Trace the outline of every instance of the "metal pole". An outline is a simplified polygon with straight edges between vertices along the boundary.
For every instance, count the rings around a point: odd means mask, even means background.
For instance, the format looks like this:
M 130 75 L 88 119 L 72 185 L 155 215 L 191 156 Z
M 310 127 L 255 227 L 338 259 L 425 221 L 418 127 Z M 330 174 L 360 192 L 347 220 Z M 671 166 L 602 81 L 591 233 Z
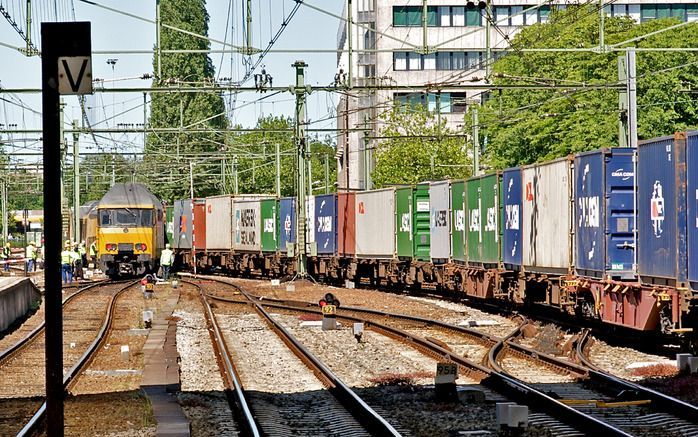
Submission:
M 221 194 L 225 194 L 226 190 L 226 161 L 225 157 L 224 157 L 221 162 L 221 174 L 222 178 L 221 189 Z
M 327 153 L 325 156 L 325 194 L 329 194 L 330 191 L 329 186 L 329 156 Z
M 2 208 L 2 216 L 3 238 L 3 245 L 8 241 L 8 231 L 7 208 L 7 176 L 6 172 L 3 176 L 1 189 L 2 203 L 1 210 Z
M 618 143 L 619 147 L 629 147 L 628 117 L 629 113 L 628 103 L 629 103 L 627 90 L 628 86 L 627 62 L 627 51 L 625 56 L 618 56 L 618 82 L 625 82 L 626 86 L 626 90 L 619 91 L 618 95 L 619 107 L 619 112 L 621 115 L 618 121 L 619 130 L 618 135 Z
M 629 146 L 633 148 L 637 147 L 638 140 L 637 129 L 637 87 L 636 80 L 637 76 L 636 71 L 636 54 L 634 48 L 629 48 L 626 54 L 627 59 L 626 63 L 627 67 L 627 86 L 628 108 L 628 126 Z
M 347 0 L 347 20 L 346 24 L 347 30 L 348 52 L 348 72 L 347 87 L 352 89 L 353 77 L 353 49 L 352 51 L 353 43 L 352 37 L 353 17 L 353 13 L 352 0 Z
M 308 196 L 312 196 L 313 194 L 313 190 L 312 169 L 312 156 L 309 152 L 308 155 L 307 164 L 308 186 Z M 308 147 L 308 151 L 310 149 L 309 145 Z
M 156 41 L 157 63 L 157 80 L 162 81 L 161 55 L 161 30 L 160 7 L 160 0 L 156 0 L 155 24 L 156 26 Z
M 304 70 L 307 65 L 304 61 L 297 61 L 292 65 L 296 70 L 296 84 L 294 90 L 296 97 L 295 120 L 295 141 L 297 148 L 297 160 L 298 168 L 297 181 L 298 185 L 297 198 L 297 207 L 296 211 L 297 217 L 297 275 L 303 277 L 307 275 L 306 228 L 306 174 L 306 165 L 308 158 L 306 149 L 307 143 L 305 128 L 305 115 L 306 93 L 304 74 Z
M 76 242 L 81 241 L 80 228 L 80 177 L 79 148 L 79 135 L 77 132 L 77 120 L 73 120 L 72 125 L 73 129 L 76 131 L 73 135 L 73 149 L 74 175 L 73 182 L 74 182 L 73 191 L 74 227 L 75 225 L 74 236 Z
M 32 52 L 31 34 L 31 30 L 32 18 L 31 20 L 32 13 L 31 0 L 27 0 L 26 5 L 26 24 L 27 28 L 26 33 L 26 44 L 27 56 L 30 56 Z
M 486 54 L 485 65 L 486 75 L 485 77 L 489 80 L 491 73 L 491 43 L 490 39 L 492 14 L 491 13 L 491 9 L 490 0 L 486 0 L 485 11 L 486 17 L 486 42 L 485 40 L 486 48 Z
M 473 146 L 473 171 L 475 176 L 479 175 L 479 156 L 480 152 L 479 131 L 478 106 L 476 104 L 472 106 L 472 124 Z
M 146 135 L 147 129 L 147 93 L 144 92 L 143 95 L 143 150 L 145 151 L 147 140 L 147 133 Z
M 239 191 L 238 188 L 238 162 L 236 154 L 235 156 L 234 154 L 232 163 L 233 183 L 233 195 L 237 195 Z
M 280 144 L 276 142 L 275 149 L 276 172 L 276 197 L 279 198 L 281 197 L 281 171 L 280 148 Z
M 605 44 L 605 36 L 604 23 L 605 19 L 604 4 L 604 0 L 599 0 L 600 5 L 599 14 L 600 12 L 599 36 L 599 52 L 604 53 L 606 49 Z
M 252 11 L 251 0 L 247 0 L 246 17 L 246 32 L 247 30 L 246 38 L 246 54 L 250 56 L 253 52 L 252 47 Z
M 197 272 L 196 251 L 195 238 L 194 199 L 193 171 L 194 162 L 190 160 L 189 164 L 190 180 L 190 187 L 191 209 L 191 216 L 192 238 L 192 260 L 194 268 L 194 276 Z
M 364 114 L 364 131 L 363 152 L 364 182 L 364 189 L 368 190 L 372 189 L 371 170 L 370 143 L 369 117 L 368 114 Z
M 428 8 L 427 7 L 427 0 L 422 0 L 422 17 L 423 39 L 423 46 L 422 51 L 425 56 L 428 52 L 427 26 L 428 22 L 427 17 Z

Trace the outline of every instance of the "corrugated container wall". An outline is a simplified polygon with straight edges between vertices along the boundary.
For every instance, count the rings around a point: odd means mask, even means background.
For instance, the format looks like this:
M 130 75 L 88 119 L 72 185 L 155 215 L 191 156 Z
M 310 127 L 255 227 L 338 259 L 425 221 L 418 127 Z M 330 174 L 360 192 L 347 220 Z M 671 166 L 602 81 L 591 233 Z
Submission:
M 634 149 L 626 148 L 602 149 L 575 156 L 575 217 L 576 259 L 575 266 L 578 274 L 600 279 L 606 275 L 616 279 L 631 279 L 635 276 L 633 271 L 634 255 L 634 169 Z
M 233 244 L 232 196 L 226 195 L 206 198 L 206 244 L 205 248 L 208 250 L 232 250 Z
M 430 182 L 429 194 L 430 204 L 430 253 L 431 259 L 434 264 L 450 262 L 450 219 L 449 215 L 450 205 L 450 181 Z
M 639 143 L 638 149 L 637 178 L 638 206 L 638 272 L 644 282 L 673 283 L 684 283 L 686 279 L 687 264 L 686 167 L 686 141 L 674 141 L 674 137 L 663 137 Z
M 393 258 L 395 254 L 395 190 L 391 188 L 379 190 L 359 192 L 355 194 L 356 204 L 356 257 Z
M 687 132 L 687 187 L 688 191 L 687 198 L 687 213 L 690 218 L 687 224 L 688 228 L 687 232 L 688 238 L 688 278 L 691 283 L 691 288 L 698 291 L 698 131 Z
M 242 200 L 235 198 L 233 204 L 233 236 L 233 248 L 235 251 L 248 252 L 261 252 L 261 199 Z
M 519 270 L 522 265 L 522 232 L 521 225 L 522 199 L 521 170 L 518 168 L 504 170 L 502 178 L 503 218 L 504 225 L 502 235 L 502 258 L 506 268 Z
M 195 199 L 193 205 L 194 216 L 192 224 L 193 236 L 192 244 L 195 249 L 204 249 L 206 246 L 206 203 L 205 199 Z
M 315 240 L 317 244 L 317 253 L 320 255 L 330 255 L 336 252 L 337 231 L 336 227 L 337 215 L 337 202 L 335 193 L 326 195 L 319 195 L 315 196 L 315 213 L 314 211 L 315 222 L 314 226 Z
M 355 205 L 356 207 L 355 193 L 351 192 L 338 194 L 338 209 L 337 213 L 338 219 L 338 255 L 345 257 L 353 257 L 356 252 L 356 214 Z
M 174 204 L 173 217 L 173 240 L 172 247 L 179 249 L 191 249 L 192 245 L 192 230 L 191 226 L 192 220 L 191 199 L 185 199 L 183 200 L 176 200 Z
M 522 167 L 522 182 L 524 191 L 523 208 L 523 264 L 529 271 L 545 273 L 568 273 L 572 264 L 572 217 L 571 212 L 573 196 L 572 163 L 567 157 L 555 161 Z
M 287 253 L 287 245 L 292 244 L 296 242 L 296 233 L 295 198 L 282 198 L 279 202 L 279 211 L 280 209 L 279 218 L 279 249 L 283 254 Z
M 460 180 L 451 182 L 451 254 L 453 261 L 460 263 L 466 263 L 465 253 L 466 235 L 465 231 L 466 227 L 465 194 L 465 181 Z
M 261 219 L 261 228 L 262 230 L 261 237 L 262 252 L 275 252 L 279 249 L 278 242 L 277 224 L 278 220 L 278 203 L 276 199 L 266 199 L 261 201 L 260 207 Z
M 467 242 L 468 263 L 479 266 L 499 264 L 500 258 L 499 246 L 500 242 L 499 233 L 500 211 L 499 180 L 499 174 L 494 174 L 470 179 L 466 182 L 467 198 L 466 202 L 468 213 L 468 237 Z
M 174 230 L 173 217 L 174 209 L 174 205 L 169 205 L 165 207 L 166 223 L 166 229 L 165 229 L 167 240 L 166 242 L 170 244 L 174 247 L 174 233 L 173 235 Z
M 402 259 L 411 259 L 414 253 L 413 234 L 413 187 L 402 187 L 396 189 L 395 194 L 396 216 L 396 244 L 397 256 Z
M 412 219 L 413 229 L 414 256 L 417 260 L 424 261 L 430 261 L 430 226 L 429 183 L 423 183 L 416 186 L 413 193 L 413 221 Z

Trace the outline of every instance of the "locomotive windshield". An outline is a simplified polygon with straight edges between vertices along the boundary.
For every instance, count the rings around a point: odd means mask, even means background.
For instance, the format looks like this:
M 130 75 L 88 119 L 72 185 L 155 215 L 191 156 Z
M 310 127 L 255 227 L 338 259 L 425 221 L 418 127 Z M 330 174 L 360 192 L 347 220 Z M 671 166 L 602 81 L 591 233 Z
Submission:
M 100 226 L 105 227 L 126 227 L 130 226 L 137 227 L 147 227 L 153 225 L 153 215 L 151 209 L 142 209 L 119 208 L 115 209 L 100 210 Z

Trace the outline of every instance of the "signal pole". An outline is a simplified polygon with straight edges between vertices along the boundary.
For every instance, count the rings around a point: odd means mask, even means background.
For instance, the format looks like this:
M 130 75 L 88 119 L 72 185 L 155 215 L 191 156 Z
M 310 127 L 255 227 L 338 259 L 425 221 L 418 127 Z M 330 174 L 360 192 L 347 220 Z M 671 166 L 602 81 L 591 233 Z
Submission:
M 81 242 L 80 227 L 80 189 L 79 156 L 79 134 L 77 131 L 77 120 L 73 120 L 72 124 L 73 132 L 73 157 L 74 167 L 73 194 L 74 206 L 73 204 L 74 212 L 74 224 L 75 228 L 74 233 L 75 242 Z
M 305 121 L 305 114 L 306 96 L 307 90 L 305 86 L 304 71 L 307 64 L 300 60 L 291 65 L 296 69 L 296 82 L 294 92 L 296 97 L 294 142 L 297 148 L 297 206 L 296 210 L 297 220 L 297 276 L 302 277 L 307 276 L 306 227 L 306 162 L 309 158 L 307 148 L 307 143 Z

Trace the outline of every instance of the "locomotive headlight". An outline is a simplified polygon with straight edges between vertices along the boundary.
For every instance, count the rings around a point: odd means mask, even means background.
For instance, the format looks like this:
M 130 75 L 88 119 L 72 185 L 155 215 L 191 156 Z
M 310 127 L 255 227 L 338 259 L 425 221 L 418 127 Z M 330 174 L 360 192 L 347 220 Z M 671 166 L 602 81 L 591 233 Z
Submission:
M 106 251 L 116 251 L 117 249 L 117 244 L 107 243 L 105 247 L 106 249 Z

